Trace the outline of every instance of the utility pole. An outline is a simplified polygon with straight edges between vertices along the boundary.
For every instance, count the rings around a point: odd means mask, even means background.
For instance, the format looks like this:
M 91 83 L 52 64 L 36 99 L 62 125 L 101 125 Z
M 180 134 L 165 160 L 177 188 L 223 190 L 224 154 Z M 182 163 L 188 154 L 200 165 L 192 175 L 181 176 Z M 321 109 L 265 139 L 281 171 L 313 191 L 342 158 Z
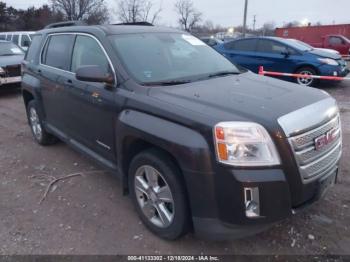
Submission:
M 255 33 L 256 25 L 256 15 L 254 15 L 253 22 L 253 30 Z
M 246 31 L 247 21 L 247 14 L 248 4 L 248 0 L 245 0 L 244 15 L 243 27 L 243 31 L 242 33 L 243 39 L 246 35 Z

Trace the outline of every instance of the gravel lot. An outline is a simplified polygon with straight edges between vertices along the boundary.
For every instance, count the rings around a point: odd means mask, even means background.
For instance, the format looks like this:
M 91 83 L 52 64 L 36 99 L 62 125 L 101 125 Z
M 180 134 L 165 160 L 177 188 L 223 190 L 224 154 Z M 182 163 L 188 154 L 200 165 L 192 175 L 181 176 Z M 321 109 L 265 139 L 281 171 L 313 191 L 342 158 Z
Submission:
M 61 181 L 55 184 L 45 200 L 39 204 L 51 177 L 58 177 L 72 173 L 99 170 L 100 168 L 62 143 L 48 147 L 41 147 L 35 143 L 26 122 L 23 104 L 19 90 L 0 92 L 0 240 L 0 254 L 159 254 L 298 254 L 350 254 L 350 127 L 350 82 L 331 86 L 325 85 L 321 88 L 334 96 L 340 103 L 343 128 L 344 151 L 338 184 L 329 191 L 326 198 L 314 205 L 309 209 L 275 226 L 269 230 L 256 236 L 241 240 L 221 242 L 209 242 L 196 239 L 192 234 L 174 242 L 164 241 L 151 234 L 140 222 L 128 197 L 122 197 L 121 182 L 110 174 L 104 172 L 84 175 Z

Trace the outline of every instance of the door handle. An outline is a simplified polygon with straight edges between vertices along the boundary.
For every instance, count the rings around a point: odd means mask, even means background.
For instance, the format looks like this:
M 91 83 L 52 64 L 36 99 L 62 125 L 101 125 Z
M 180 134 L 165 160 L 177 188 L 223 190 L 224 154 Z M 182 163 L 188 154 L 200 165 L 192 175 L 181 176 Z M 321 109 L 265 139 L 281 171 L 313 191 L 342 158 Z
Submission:
M 68 84 L 72 84 L 73 83 L 71 79 L 69 79 L 66 81 Z

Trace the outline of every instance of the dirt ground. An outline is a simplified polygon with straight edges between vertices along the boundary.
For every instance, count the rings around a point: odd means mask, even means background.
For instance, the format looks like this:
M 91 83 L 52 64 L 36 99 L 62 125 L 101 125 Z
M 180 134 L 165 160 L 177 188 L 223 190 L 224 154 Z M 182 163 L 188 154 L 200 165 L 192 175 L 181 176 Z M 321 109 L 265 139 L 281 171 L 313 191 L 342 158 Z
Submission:
M 100 170 L 100 168 L 62 143 L 47 147 L 41 147 L 35 143 L 26 122 L 23 104 L 19 90 L 0 92 L 0 255 L 19 254 L 188 254 L 196 255 L 211 254 L 350 254 L 350 95 L 350 82 L 333 86 L 325 85 L 321 88 L 334 96 L 340 104 L 343 129 L 344 150 L 338 184 L 330 190 L 325 198 L 308 209 L 256 236 L 236 241 L 210 242 L 196 239 L 192 234 L 177 241 L 171 242 L 162 240 L 153 235 L 141 224 L 129 198 L 122 196 L 121 184 L 118 179 L 107 173 L 95 173 L 76 177 L 56 183 L 43 202 L 39 203 L 50 180 L 50 176 L 57 177 L 73 173 Z

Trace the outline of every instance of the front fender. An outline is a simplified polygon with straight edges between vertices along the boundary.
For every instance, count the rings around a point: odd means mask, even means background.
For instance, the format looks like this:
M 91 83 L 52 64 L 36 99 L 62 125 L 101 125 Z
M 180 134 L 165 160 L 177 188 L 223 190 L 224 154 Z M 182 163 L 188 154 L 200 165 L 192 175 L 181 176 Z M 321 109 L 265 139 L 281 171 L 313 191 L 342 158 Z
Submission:
M 185 126 L 151 115 L 142 112 L 131 110 L 125 110 L 119 116 L 116 130 L 117 134 L 117 157 L 118 165 L 124 170 L 123 179 L 124 186 L 127 187 L 127 170 L 123 164 L 125 162 L 123 158 L 127 156 L 128 149 L 124 142 L 132 137 L 132 139 L 145 141 L 155 147 L 159 148 L 168 153 L 175 159 L 182 173 L 191 209 L 192 216 L 197 217 L 212 217 L 217 213 L 215 199 L 214 178 L 214 174 L 212 166 L 211 152 L 208 144 L 204 137 L 198 132 Z
M 178 162 L 182 170 L 190 170 L 200 172 L 207 172 L 212 170 L 209 147 L 207 142 L 201 134 L 189 128 L 173 122 L 151 115 L 142 112 L 131 110 L 124 110 L 119 116 L 116 130 L 117 134 L 117 138 L 118 158 L 123 157 L 123 153 L 127 150 L 121 146 L 126 138 L 131 137 L 145 141 L 170 153 Z

